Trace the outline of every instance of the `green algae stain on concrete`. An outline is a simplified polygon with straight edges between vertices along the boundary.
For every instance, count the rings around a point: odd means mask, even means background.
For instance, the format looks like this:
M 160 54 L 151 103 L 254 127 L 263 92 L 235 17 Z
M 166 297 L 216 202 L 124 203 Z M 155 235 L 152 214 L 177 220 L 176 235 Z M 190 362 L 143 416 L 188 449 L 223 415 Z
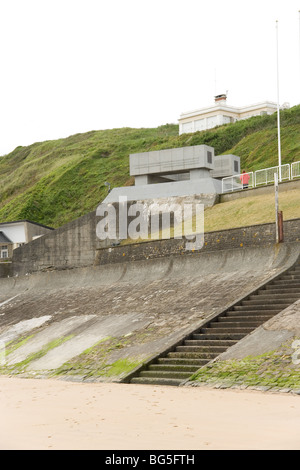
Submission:
M 107 372 L 105 373 L 106 377 L 116 377 L 121 378 L 128 374 L 129 373 L 135 368 L 139 365 L 140 365 L 142 361 L 138 361 L 137 359 L 132 358 L 128 358 L 124 359 L 120 359 L 111 364 L 107 366 Z
M 14 364 L 10 364 L 5 361 L 9 358 L 9 354 L 15 351 L 20 347 L 24 345 L 27 341 L 33 337 L 33 334 L 30 337 L 24 338 L 16 343 L 7 351 L 6 350 L 5 359 L 3 362 L 2 367 L 0 367 L 0 374 L 16 374 L 25 373 L 28 366 L 31 362 L 41 358 L 45 355 L 51 350 L 71 339 L 74 335 L 69 335 L 64 337 L 53 340 L 48 343 L 41 349 L 39 351 L 29 355 L 23 360 Z
M 295 350 L 293 344 L 296 338 L 285 343 L 278 349 L 258 356 L 248 356 L 241 360 L 228 359 L 223 361 L 217 360 L 203 367 L 191 377 L 190 382 L 196 385 L 201 385 L 205 384 L 214 387 L 229 388 L 233 386 L 238 386 L 244 388 L 258 388 L 272 390 L 300 391 L 300 365 L 294 359 Z
M 113 361 L 112 357 L 118 350 L 122 353 L 127 344 L 128 339 L 125 337 L 106 337 L 101 340 L 91 347 L 82 352 L 81 354 L 65 363 L 60 367 L 50 373 L 51 376 L 71 378 L 84 381 L 86 380 L 95 381 L 110 381 L 114 379 L 118 381 L 143 362 L 144 358 L 140 359 L 133 357 L 122 357 Z
M 19 338 L 17 342 L 15 341 L 8 341 L 10 342 L 6 343 L 5 350 L 5 354 L 6 356 L 12 353 L 18 349 L 19 348 L 25 345 L 28 341 L 34 337 L 34 334 L 28 336 Z
M 82 354 L 86 354 L 87 355 L 91 353 L 93 353 L 94 348 L 97 348 L 97 346 L 106 341 L 110 340 L 111 338 L 112 337 L 108 336 L 104 338 L 103 338 L 96 343 L 92 346 L 91 347 L 86 349 L 87 350 L 84 350 Z
M 70 335 L 57 338 L 47 343 L 39 349 L 25 355 L 16 355 L 16 351 L 28 344 L 29 340 L 35 339 L 33 334 L 8 343 L 3 359 L 0 364 L 0 374 L 7 375 L 21 375 L 25 377 L 57 377 L 80 381 L 119 381 L 138 366 L 145 360 L 145 356 L 137 357 L 132 357 L 129 352 L 128 347 L 130 348 L 131 336 L 127 335 L 115 337 L 109 336 L 102 338 L 93 345 L 55 369 L 33 369 L 32 365 L 45 356 L 74 337 L 74 335 Z

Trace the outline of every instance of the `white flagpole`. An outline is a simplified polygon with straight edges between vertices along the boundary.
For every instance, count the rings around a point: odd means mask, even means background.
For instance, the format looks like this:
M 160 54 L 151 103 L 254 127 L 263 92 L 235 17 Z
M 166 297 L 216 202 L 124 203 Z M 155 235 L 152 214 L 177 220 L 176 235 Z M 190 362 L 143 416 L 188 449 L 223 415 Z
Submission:
M 299 11 L 299 74 L 300 72 L 300 9 Z
M 278 138 L 278 156 L 279 176 L 279 180 L 281 183 L 281 148 L 280 127 L 280 118 L 279 97 L 279 66 L 278 39 L 278 20 L 276 20 L 276 27 L 277 47 L 277 118 Z

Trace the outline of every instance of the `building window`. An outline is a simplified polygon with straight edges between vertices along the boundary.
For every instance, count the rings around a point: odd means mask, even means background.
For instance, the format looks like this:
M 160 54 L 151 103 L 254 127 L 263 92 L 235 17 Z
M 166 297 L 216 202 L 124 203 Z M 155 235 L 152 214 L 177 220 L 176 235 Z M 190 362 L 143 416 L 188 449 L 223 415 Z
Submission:
M 193 122 L 186 122 L 188 123 L 183 123 L 182 126 L 182 132 L 185 133 L 192 133 L 194 130 L 193 126 Z
M 239 165 L 238 161 L 235 160 L 234 163 L 234 172 L 238 173 L 239 169 Z
M 233 121 L 231 117 L 229 116 L 222 115 L 224 116 L 222 116 L 223 118 L 223 124 L 225 124 L 232 123 Z
M 208 129 L 215 127 L 218 124 L 217 119 L 217 117 L 215 116 L 210 116 L 212 117 L 208 117 L 206 121 L 207 126 L 207 130 Z
M 195 120 L 195 131 L 200 131 L 205 130 L 205 119 L 201 119 L 199 120 Z
M 212 164 L 212 152 L 208 151 L 207 154 L 207 162 L 210 164 Z
M 3 260 L 3 258 L 8 258 L 8 246 L 4 245 L 3 244 L 0 248 L 0 256 Z

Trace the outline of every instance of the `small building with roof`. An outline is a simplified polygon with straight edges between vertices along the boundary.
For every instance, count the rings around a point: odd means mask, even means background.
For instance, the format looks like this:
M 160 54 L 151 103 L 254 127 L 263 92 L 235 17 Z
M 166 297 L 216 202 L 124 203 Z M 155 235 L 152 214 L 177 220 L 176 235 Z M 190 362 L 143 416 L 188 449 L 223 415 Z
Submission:
M 0 261 L 6 260 L 12 257 L 13 250 L 33 240 L 42 236 L 50 231 L 54 230 L 54 229 L 45 225 L 41 224 L 26 219 L 24 220 L 15 221 L 7 222 L 0 222 Z

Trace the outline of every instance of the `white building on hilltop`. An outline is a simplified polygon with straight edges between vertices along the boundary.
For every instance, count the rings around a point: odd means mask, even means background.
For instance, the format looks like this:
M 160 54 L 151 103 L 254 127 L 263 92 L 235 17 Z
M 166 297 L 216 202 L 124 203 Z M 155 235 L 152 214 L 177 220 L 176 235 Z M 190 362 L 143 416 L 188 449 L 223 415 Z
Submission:
M 277 111 L 277 104 L 273 102 L 267 101 L 243 107 L 235 107 L 227 105 L 227 94 L 216 95 L 214 106 L 199 109 L 181 114 L 179 120 L 179 134 L 190 133 L 206 130 L 222 125 L 249 118 L 255 116 L 268 114 L 269 115 Z M 282 106 L 287 109 L 289 106 L 287 103 Z

